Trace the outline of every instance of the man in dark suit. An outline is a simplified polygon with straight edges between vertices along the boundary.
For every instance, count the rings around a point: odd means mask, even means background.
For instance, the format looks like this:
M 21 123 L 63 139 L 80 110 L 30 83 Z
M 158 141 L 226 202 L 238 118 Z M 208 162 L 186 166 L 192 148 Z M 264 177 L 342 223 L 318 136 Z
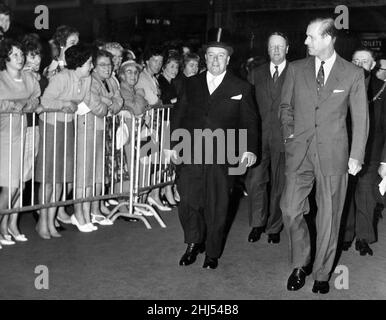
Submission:
M 232 130 L 247 129 L 247 145 L 239 161 L 249 167 L 255 163 L 257 150 L 257 112 L 252 96 L 250 84 L 236 77 L 227 69 L 233 49 L 226 40 L 227 33 L 223 28 L 217 28 L 210 32 L 205 56 L 207 68 L 207 72 L 188 78 L 185 84 L 182 96 L 178 98 L 178 104 L 172 114 L 171 127 L 173 134 L 178 129 L 183 129 L 188 131 L 192 140 L 192 155 L 194 159 L 191 164 L 187 160 L 177 168 L 177 184 L 181 199 L 179 207 L 179 216 L 184 232 L 185 241 L 188 245 L 185 253 L 180 260 L 180 265 L 189 265 L 195 262 L 198 253 L 203 251 L 205 244 L 206 255 L 203 267 L 215 269 L 222 251 L 229 200 L 229 196 L 232 186 L 234 176 L 229 174 L 230 167 L 229 154 L 235 151 L 235 139 L 229 139 L 228 133 Z M 207 139 L 196 135 L 197 131 L 206 129 L 208 133 L 216 131 L 219 135 L 224 134 L 225 139 L 213 139 L 207 148 Z M 221 161 L 221 154 L 224 150 L 227 157 Z M 212 162 L 206 159 L 215 156 Z M 204 163 L 200 163 L 199 158 L 204 159 Z M 212 152 L 208 151 L 212 146 Z
M 308 26 L 305 41 L 310 57 L 293 62 L 289 65 L 283 86 L 280 108 L 280 116 L 285 147 L 286 161 L 286 181 L 280 204 L 283 214 L 283 221 L 289 236 L 291 261 L 294 268 L 288 280 L 287 289 L 293 291 L 304 287 L 306 276 L 310 270 L 310 240 L 309 231 L 303 215 L 309 212 L 308 195 L 316 183 L 316 201 L 318 209 L 315 223 L 317 235 L 315 259 L 312 270 L 315 282 L 312 291 L 316 293 L 327 293 L 329 289 L 329 279 L 335 256 L 342 211 L 346 193 L 348 174 L 356 175 L 360 170 L 363 162 L 368 131 L 368 112 L 363 70 L 346 61 L 335 52 L 334 47 L 336 32 L 333 18 L 313 20 Z M 346 124 L 347 109 L 350 108 L 351 118 L 353 125 L 350 157 Z
M 279 203 L 284 184 L 285 177 L 284 173 L 285 163 L 284 147 L 280 131 L 280 122 L 277 116 L 280 102 L 281 91 L 287 68 L 286 56 L 289 47 L 287 35 L 277 32 L 273 32 L 268 39 L 268 53 L 271 61 L 253 70 L 249 76 L 249 81 L 254 85 L 256 100 L 260 114 L 262 125 L 262 151 L 261 162 L 256 166 L 251 168 L 248 172 L 246 179 L 246 186 L 248 193 L 249 211 L 249 223 L 252 229 L 248 237 L 248 242 L 255 242 L 259 240 L 261 235 L 264 230 L 268 235 L 268 243 L 280 243 L 280 233 L 282 226 L 282 215 Z M 270 181 L 269 200 L 268 199 L 267 185 Z
M 375 242 L 374 215 L 377 203 L 381 201 L 378 188 L 379 180 L 377 171 L 381 161 L 383 145 L 384 145 L 386 128 L 386 83 L 378 79 L 373 71 L 376 64 L 372 52 L 365 48 L 354 51 L 352 62 L 356 65 L 362 68 L 365 74 L 365 79 L 369 108 L 369 134 L 366 146 L 364 162 L 364 166 L 359 174 L 355 185 L 354 202 L 350 207 L 345 227 L 345 233 L 343 246 L 343 250 L 348 250 L 355 235 L 356 239 L 355 247 L 363 257 L 366 254 L 373 255 L 373 251 L 368 244 Z

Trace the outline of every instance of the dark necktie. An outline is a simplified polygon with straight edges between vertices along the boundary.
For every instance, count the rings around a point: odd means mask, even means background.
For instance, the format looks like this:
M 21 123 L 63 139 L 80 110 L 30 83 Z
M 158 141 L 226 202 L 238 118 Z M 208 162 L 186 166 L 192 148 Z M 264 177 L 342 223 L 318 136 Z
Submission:
M 317 93 L 319 94 L 321 89 L 324 87 L 324 70 L 323 66 L 325 62 L 323 61 L 321 61 L 321 63 L 317 76 L 316 80 L 317 82 Z
M 273 82 L 275 83 L 277 80 L 279 75 L 278 71 L 278 67 L 276 64 L 275 69 L 275 71 L 273 75 Z

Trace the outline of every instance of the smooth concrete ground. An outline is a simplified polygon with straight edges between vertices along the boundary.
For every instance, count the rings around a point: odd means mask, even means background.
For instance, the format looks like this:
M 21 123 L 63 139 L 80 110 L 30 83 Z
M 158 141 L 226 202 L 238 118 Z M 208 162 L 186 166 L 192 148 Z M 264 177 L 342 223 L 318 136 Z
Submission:
M 5 247 L 0 250 L 0 299 L 176 299 L 181 300 L 204 299 L 239 299 L 243 300 L 272 299 L 386 299 L 386 218 L 379 220 L 379 241 L 372 245 L 374 256 L 361 257 L 353 248 L 343 254 L 338 264 L 347 266 L 349 273 L 349 289 L 337 290 L 334 285 L 337 274 L 332 276 L 330 293 L 326 295 L 316 295 L 311 292 L 313 281 L 308 277 L 306 284 L 299 292 L 290 292 L 286 290 L 286 283 L 290 270 L 288 264 L 288 242 L 286 234 L 282 232 L 282 242 L 277 245 L 268 244 L 264 234 L 260 241 L 252 244 L 247 242 L 249 229 L 244 198 L 231 228 L 223 255 L 216 270 L 202 269 L 203 258 L 201 254 L 196 263 L 187 267 L 179 267 L 178 261 L 185 248 L 183 237 L 176 210 L 161 215 L 167 225 L 166 229 L 161 228 L 154 219 L 148 218 L 154 228 L 148 231 L 141 222 L 128 222 L 118 219 L 113 226 L 100 227 L 98 231 L 90 234 L 80 233 L 72 226 L 68 226 L 61 239 L 41 240 L 34 231 L 34 221 L 31 215 L 21 217 L 21 228 L 30 240 L 26 243 Z M 49 275 L 49 290 L 39 290 L 35 289 L 35 268 L 40 265 L 48 266 Z

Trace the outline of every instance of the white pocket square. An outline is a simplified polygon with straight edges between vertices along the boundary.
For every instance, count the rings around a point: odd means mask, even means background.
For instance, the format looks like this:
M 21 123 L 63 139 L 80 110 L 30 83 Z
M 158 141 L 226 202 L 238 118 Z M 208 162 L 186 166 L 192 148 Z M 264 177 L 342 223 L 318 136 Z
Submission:
M 345 91 L 343 90 L 336 89 L 332 91 L 334 92 L 332 93 L 340 93 Z
M 241 100 L 242 96 L 242 94 L 237 95 L 230 98 L 233 100 Z

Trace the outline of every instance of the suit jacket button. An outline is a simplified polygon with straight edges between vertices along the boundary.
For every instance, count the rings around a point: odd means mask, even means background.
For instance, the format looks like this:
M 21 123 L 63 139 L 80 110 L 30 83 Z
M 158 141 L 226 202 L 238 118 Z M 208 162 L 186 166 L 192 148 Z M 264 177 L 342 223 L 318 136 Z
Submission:
M 319 106 L 317 106 L 316 109 L 317 111 L 319 108 Z

